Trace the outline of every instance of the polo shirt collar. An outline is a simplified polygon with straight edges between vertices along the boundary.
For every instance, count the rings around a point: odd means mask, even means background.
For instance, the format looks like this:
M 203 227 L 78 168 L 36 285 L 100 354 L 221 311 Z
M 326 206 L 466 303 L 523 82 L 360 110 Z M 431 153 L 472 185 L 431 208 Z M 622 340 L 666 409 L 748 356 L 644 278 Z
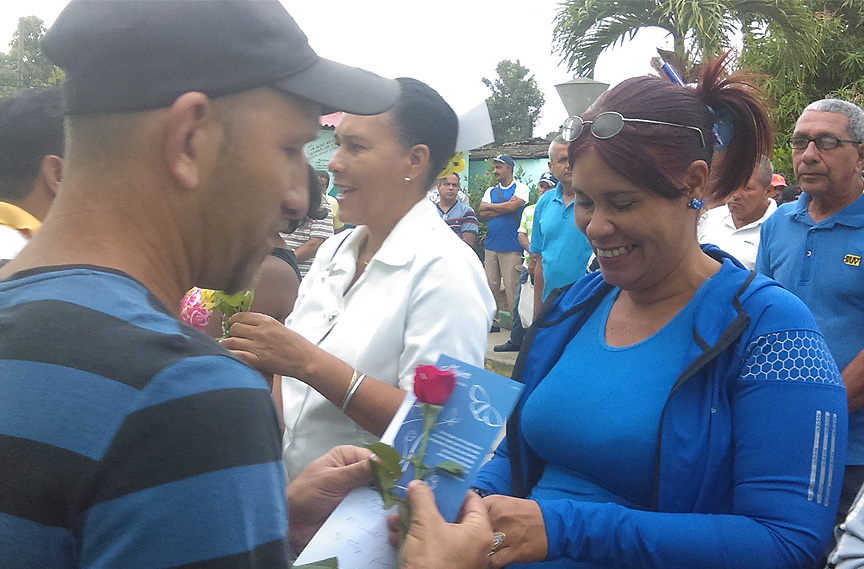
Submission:
M 759 219 L 748 224 L 740 228 L 736 228 L 734 221 L 732 218 L 728 205 L 724 205 L 726 212 L 724 219 L 735 231 L 740 231 L 752 228 L 758 227 L 768 219 L 776 210 L 777 206 L 773 199 L 769 201 L 768 206 L 763 214 Z
M 864 193 L 853 202 L 844 208 L 818 223 L 814 223 L 808 212 L 808 208 L 811 198 L 806 192 L 802 192 L 795 205 L 793 216 L 795 220 L 808 225 L 818 225 L 825 228 L 830 228 L 836 225 L 843 225 L 854 228 L 860 228 L 864 227 Z
M 552 189 L 548 191 L 553 192 L 553 196 L 552 199 L 564 205 L 563 195 L 563 191 L 562 186 L 560 180 L 557 185 Z M 568 204 L 564 206 L 566 210 L 575 203 L 575 196 L 574 199 Z
M 445 215 L 447 214 L 460 203 L 461 203 L 457 198 L 456 200 L 446 211 L 441 208 L 441 204 L 440 201 L 436 204 L 435 204 L 437 209 L 443 214 Z
M 24 209 L 7 202 L 0 201 L 0 225 L 10 227 L 19 231 L 29 236 L 41 227 L 41 222 L 35 217 Z

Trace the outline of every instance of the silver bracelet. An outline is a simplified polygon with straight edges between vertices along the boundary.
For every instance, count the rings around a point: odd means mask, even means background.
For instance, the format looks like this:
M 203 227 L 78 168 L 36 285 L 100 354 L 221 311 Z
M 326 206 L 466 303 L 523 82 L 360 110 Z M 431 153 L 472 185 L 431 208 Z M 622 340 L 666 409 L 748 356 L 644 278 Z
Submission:
M 360 374 L 356 369 L 352 369 L 352 375 L 345 393 L 341 407 L 344 411 L 345 406 L 345 402 L 348 400 L 349 394 L 354 386 Z
M 341 411 L 344 413 L 347 407 L 360 385 L 367 376 L 366 374 L 361 374 L 357 375 L 356 369 L 352 378 L 352 382 L 347 393 L 344 401 L 341 407 Z

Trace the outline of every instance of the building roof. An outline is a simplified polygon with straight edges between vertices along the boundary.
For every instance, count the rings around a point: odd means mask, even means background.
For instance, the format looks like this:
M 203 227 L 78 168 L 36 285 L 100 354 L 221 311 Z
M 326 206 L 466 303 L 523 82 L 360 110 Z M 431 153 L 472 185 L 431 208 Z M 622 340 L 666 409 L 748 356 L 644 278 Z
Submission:
M 499 154 L 506 154 L 510 156 L 515 160 L 522 159 L 547 159 L 550 141 L 542 138 L 533 138 L 525 140 L 505 143 L 499 145 L 493 144 L 487 145 L 470 151 L 469 156 L 469 161 L 475 161 L 491 159 Z

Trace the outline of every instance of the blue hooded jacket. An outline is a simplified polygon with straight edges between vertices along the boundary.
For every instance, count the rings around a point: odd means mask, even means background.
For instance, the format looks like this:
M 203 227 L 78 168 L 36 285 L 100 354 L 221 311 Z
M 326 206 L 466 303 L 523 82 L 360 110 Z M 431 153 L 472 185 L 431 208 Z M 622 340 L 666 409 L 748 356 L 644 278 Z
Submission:
M 688 344 L 689 362 L 668 395 L 660 420 L 656 450 L 653 511 L 634 510 L 614 503 L 591 503 L 572 500 L 538 500 L 546 528 L 549 560 L 563 557 L 608 567 L 645 568 L 811 568 L 824 553 L 838 505 L 847 441 L 847 404 L 840 374 L 809 311 L 798 299 L 772 280 L 743 268 L 738 262 L 710 244 L 702 248 L 723 265 L 703 286 L 708 287 L 695 311 L 693 337 L 681 339 Z M 571 339 L 612 288 L 598 271 L 551 295 L 524 341 L 512 376 L 526 384 L 520 402 L 508 425 L 507 436 L 478 478 L 477 487 L 488 492 L 526 497 L 541 478 L 545 464 L 520 435 L 519 417 L 526 400 L 560 357 Z

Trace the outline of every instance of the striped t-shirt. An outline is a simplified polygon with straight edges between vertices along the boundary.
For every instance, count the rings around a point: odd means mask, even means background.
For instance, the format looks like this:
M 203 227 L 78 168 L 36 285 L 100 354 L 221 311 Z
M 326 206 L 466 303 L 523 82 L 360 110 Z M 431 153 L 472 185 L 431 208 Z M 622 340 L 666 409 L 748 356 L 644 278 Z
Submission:
M 517 231 L 519 233 L 525 233 L 530 243 L 533 227 L 533 220 L 536 207 L 536 203 L 524 208 L 519 227 Z M 527 269 L 530 259 L 530 253 L 525 250 L 523 254 L 524 258 L 523 264 Z
M 0 457 L 0 556 L 3 568 L 154 567 L 288 567 L 285 541 L 287 521 L 278 419 L 264 380 L 206 336 L 180 323 L 149 291 L 125 274 L 97 267 L 71 266 L 25 270 L 0 283 Z
M 471 207 L 457 200 L 446 212 L 441 209 L 440 203 L 436 204 L 436 209 L 442 218 L 460 238 L 465 232 L 477 234 L 479 230 L 479 224 L 475 212 Z

